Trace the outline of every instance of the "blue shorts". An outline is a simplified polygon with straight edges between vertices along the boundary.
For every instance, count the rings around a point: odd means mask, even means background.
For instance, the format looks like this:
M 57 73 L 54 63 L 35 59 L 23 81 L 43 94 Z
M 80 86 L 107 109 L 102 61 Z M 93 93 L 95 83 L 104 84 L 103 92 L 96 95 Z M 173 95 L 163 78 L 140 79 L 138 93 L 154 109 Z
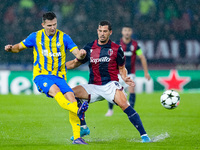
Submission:
M 39 75 L 35 77 L 34 81 L 38 89 L 41 93 L 45 93 L 47 97 L 53 97 L 48 94 L 50 87 L 54 84 L 55 84 L 59 87 L 60 91 L 64 94 L 67 92 L 73 92 L 73 91 L 66 82 L 66 80 L 57 76 L 51 75 Z

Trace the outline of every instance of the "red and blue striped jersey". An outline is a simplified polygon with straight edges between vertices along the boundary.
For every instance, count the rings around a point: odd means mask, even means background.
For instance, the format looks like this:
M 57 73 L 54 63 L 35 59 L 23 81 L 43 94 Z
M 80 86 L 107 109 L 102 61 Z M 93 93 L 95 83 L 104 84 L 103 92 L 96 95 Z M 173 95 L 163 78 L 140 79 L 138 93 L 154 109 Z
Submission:
M 121 38 L 120 41 L 117 41 L 116 44 L 119 44 L 122 48 L 124 50 L 124 54 L 126 58 L 126 61 L 125 66 L 129 74 L 131 73 L 135 74 L 135 67 L 136 55 L 141 55 L 142 53 L 142 51 L 140 47 L 139 47 L 137 42 L 132 39 L 128 44 L 125 44 Z
M 124 53 L 121 47 L 115 43 L 110 40 L 109 40 L 107 44 L 103 45 L 99 45 L 98 42 L 98 40 L 96 40 L 91 43 L 89 43 L 82 49 L 85 49 L 87 53 L 86 57 L 80 62 L 84 63 L 88 61 L 89 61 L 89 65 L 90 75 L 89 84 L 103 85 L 111 81 L 118 81 L 118 77 L 119 71 L 118 66 L 120 66 L 124 65 L 125 62 Z

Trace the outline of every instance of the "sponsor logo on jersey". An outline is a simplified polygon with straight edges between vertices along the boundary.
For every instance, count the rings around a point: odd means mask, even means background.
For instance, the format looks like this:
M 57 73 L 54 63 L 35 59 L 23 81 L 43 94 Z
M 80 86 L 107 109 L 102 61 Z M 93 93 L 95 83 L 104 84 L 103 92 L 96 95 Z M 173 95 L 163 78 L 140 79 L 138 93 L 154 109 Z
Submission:
M 56 57 L 57 57 L 61 56 L 61 52 L 55 53 L 51 53 L 53 52 L 48 53 L 48 50 L 42 50 L 43 57 L 44 56 L 49 57 L 53 57 L 51 56 Z
M 119 86 L 119 83 L 118 82 L 114 82 L 116 86 L 120 87 Z
M 121 90 L 123 89 L 123 88 L 119 82 L 114 82 L 116 87 Z
M 106 56 L 104 57 L 103 57 L 95 59 L 92 57 L 90 57 L 90 62 L 93 63 L 97 64 L 99 62 L 110 62 L 111 58 L 110 58 Z
M 45 82 L 43 84 L 44 87 L 47 87 L 48 84 Z

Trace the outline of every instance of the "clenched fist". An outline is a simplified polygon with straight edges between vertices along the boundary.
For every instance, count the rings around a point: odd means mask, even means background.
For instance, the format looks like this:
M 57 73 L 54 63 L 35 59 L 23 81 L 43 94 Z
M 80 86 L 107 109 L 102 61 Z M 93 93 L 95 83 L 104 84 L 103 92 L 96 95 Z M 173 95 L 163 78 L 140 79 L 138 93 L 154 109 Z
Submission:
M 86 55 L 86 51 L 83 49 L 82 48 L 79 52 L 80 59 L 84 59 Z
M 12 47 L 14 46 L 11 45 L 6 45 L 5 47 L 5 51 L 9 51 L 8 52 L 12 51 Z
M 134 87 L 135 85 L 134 81 L 129 77 L 127 76 L 123 79 L 124 81 L 124 82 L 130 86 Z

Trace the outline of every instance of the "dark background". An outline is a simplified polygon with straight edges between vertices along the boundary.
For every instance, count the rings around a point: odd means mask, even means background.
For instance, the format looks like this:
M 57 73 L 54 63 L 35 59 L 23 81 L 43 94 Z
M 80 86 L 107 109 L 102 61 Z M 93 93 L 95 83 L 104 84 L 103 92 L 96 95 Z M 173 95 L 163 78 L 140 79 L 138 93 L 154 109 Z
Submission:
M 58 28 L 70 35 L 74 42 L 81 48 L 87 43 L 92 41 L 97 38 L 96 30 L 99 21 L 104 20 L 108 20 L 112 23 L 113 29 L 113 34 L 110 38 L 114 41 L 118 40 L 121 36 L 121 29 L 125 23 L 133 26 L 134 33 L 132 36 L 135 40 L 144 41 L 153 41 L 155 49 L 154 51 L 157 56 L 154 58 L 147 58 L 150 69 L 169 69 L 173 68 L 184 69 L 200 69 L 199 63 L 200 61 L 200 53 L 197 53 L 194 59 L 186 56 L 186 41 L 195 41 L 197 46 L 195 50 L 200 51 L 199 35 L 200 35 L 200 0 L 101 0 L 51 0 L 47 1 L 43 0 L 0 0 L 0 28 L 1 26 L 0 35 L 1 35 L 0 42 L 0 69 L 21 70 L 31 70 L 33 59 L 32 49 L 28 49 L 17 54 L 8 53 L 4 52 L 4 46 L 7 44 L 15 44 L 20 42 L 27 37 L 30 33 L 42 29 L 41 22 L 42 14 L 47 11 L 53 11 L 56 13 L 58 20 Z M 179 42 L 179 58 L 167 57 L 169 58 L 158 57 L 156 47 L 160 40 L 165 40 L 169 45 L 170 42 L 175 40 Z M 73 57 L 69 52 L 67 59 L 68 60 L 72 59 Z M 137 65 L 140 70 L 141 66 L 137 59 Z M 146 55 L 148 49 L 146 49 L 144 54 Z

